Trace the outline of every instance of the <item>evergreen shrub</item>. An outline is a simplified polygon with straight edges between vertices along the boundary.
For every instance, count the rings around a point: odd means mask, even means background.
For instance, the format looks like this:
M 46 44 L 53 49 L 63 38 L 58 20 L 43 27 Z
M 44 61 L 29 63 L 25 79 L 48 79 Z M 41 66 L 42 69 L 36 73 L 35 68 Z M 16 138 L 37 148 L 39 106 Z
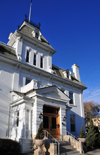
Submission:
M 80 134 L 80 138 L 85 138 L 85 133 L 83 129 L 83 126 L 81 126 Z
M 37 134 L 35 138 L 36 139 L 43 139 L 44 138 L 43 127 L 43 122 L 41 122 L 39 126 Z
M 98 140 L 98 134 L 93 124 L 92 119 L 90 119 L 90 123 L 87 135 L 86 140 L 86 145 L 89 147 L 94 148 L 95 147 Z
M 19 143 L 10 139 L 0 139 L 0 153 L 4 155 L 7 154 L 8 155 L 12 154 L 13 155 L 17 155 L 21 154 L 21 148 Z

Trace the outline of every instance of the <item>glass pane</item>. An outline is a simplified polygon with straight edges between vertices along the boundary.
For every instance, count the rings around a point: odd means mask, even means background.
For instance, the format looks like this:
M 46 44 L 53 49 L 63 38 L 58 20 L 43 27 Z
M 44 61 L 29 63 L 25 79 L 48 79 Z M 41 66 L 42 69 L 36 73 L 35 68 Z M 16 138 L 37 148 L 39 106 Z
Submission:
M 76 116 L 72 115 L 70 117 L 70 122 L 71 124 L 75 124 L 75 117 Z
M 75 124 L 71 124 L 71 132 L 75 132 Z
M 26 85 L 31 82 L 31 79 L 26 78 Z
M 41 57 L 40 67 L 43 68 L 43 57 Z
M 71 92 L 69 92 L 69 96 L 72 100 L 73 98 L 73 93 Z
M 43 128 L 49 128 L 49 118 L 46 116 L 44 116 L 43 119 Z
M 56 118 L 54 117 L 52 117 L 52 129 L 56 129 Z
M 34 63 L 32 64 L 36 65 L 36 54 L 34 54 Z
M 27 51 L 26 60 L 26 62 L 29 62 L 29 51 Z
M 48 107 L 44 106 L 43 108 L 43 112 L 46 113 L 58 114 L 58 109 L 50 107 Z
M 73 99 L 71 99 L 70 102 L 70 104 L 73 104 Z

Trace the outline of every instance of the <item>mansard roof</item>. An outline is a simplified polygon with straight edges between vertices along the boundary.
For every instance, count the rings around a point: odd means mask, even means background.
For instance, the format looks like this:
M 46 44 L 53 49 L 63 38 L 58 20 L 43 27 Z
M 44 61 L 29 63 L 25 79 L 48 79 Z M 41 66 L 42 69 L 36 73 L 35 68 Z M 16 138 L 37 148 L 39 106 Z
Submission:
M 17 61 L 17 57 L 16 54 L 15 49 L 10 46 L 7 45 L 1 42 L 0 43 L 0 54 L 3 55 L 4 55 L 13 59 L 16 59 Z
M 49 43 L 43 35 L 41 33 L 41 40 L 39 40 L 36 38 L 32 36 L 32 30 L 33 32 L 32 24 L 25 20 L 26 21 L 23 21 L 27 23 L 24 25 L 22 23 L 22 25 L 18 30 L 17 32 L 21 33 L 20 32 L 26 35 L 31 38 L 33 38 L 38 41 L 42 43 L 44 45 L 48 46 L 49 47 L 54 51 L 55 51 L 54 54 L 56 52 L 54 49 Z M 37 28 L 36 25 L 35 27 Z
M 0 55 L 3 55 L 9 58 L 10 58 L 14 59 L 18 61 L 16 53 L 14 48 L 5 44 L 1 42 L 0 43 Z M 67 79 L 64 78 L 63 70 L 64 72 L 65 70 L 64 69 L 57 67 L 59 66 L 52 65 L 53 75 L 57 75 L 56 76 L 64 79 L 67 80 L 72 81 L 74 83 L 79 84 L 79 85 L 84 87 L 85 90 L 86 88 L 86 87 L 82 82 L 77 80 L 73 74 L 71 74 L 71 80 L 67 78 Z
M 65 79 L 64 76 L 63 72 L 66 71 L 64 69 L 57 67 L 59 66 L 52 65 L 53 74 L 55 74 L 55 75 Z M 75 74 L 71 73 L 71 81 L 73 81 L 73 82 L 81 85 L 85 87 L 86 89 L 86 87 L 82 82 L 77 80 L 74 75 Z M 70 79 L 69 78 L 69 80 L 70 80 Z

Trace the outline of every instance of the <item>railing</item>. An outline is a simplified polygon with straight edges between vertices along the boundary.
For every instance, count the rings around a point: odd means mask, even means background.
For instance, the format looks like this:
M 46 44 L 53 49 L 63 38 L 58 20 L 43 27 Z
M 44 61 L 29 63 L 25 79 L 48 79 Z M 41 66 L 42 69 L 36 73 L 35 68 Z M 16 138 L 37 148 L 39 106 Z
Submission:
M 60 143 L 50 134 L 47 130 L 43 130 L 44 134 L 44 137 L 47 137 L 49 140 L 49 137 L 51 141 L 52 140 L 52 142 L 54 142 L 58 144 L 58 155 L 60 155 Z M 52 139 L 51 139 L 51 138 L 52 138 Z
M 34 23 L 36 22 L 30 21 L 30 23 L 28 19 L 25 19 L 25 21 L 26 21 L 39 29 L 40 29 L 40 23 L 38 24 Z
M 70 136 L 77 141 L 81 141 L 79 139 L 77 140 L 75 136 L 68 131 L 66 131 L 66 134 Z
M 66 131 L 66 134 L 71 137 L 72 141 L 71 139 L 70 144 L 74 146 L 79 152 L 80 150 L 80 153 L 84 153 L 84 149 L 82 148 L 84 148 L 84 144 L 82 143 L 83 142 L 78 139 L 76 139 L 76 137 L 72 134 L 70 132 Z

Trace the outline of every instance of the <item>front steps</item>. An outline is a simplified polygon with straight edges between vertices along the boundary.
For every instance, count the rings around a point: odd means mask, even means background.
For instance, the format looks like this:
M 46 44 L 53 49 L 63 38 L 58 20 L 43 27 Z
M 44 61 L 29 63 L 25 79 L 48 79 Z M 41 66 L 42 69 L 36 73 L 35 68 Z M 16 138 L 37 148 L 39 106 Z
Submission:
M 60 155 L 81 155 L 76 149 L 71 146 L 68 142 L 64 141 L 59 141 L 60 143 Z

